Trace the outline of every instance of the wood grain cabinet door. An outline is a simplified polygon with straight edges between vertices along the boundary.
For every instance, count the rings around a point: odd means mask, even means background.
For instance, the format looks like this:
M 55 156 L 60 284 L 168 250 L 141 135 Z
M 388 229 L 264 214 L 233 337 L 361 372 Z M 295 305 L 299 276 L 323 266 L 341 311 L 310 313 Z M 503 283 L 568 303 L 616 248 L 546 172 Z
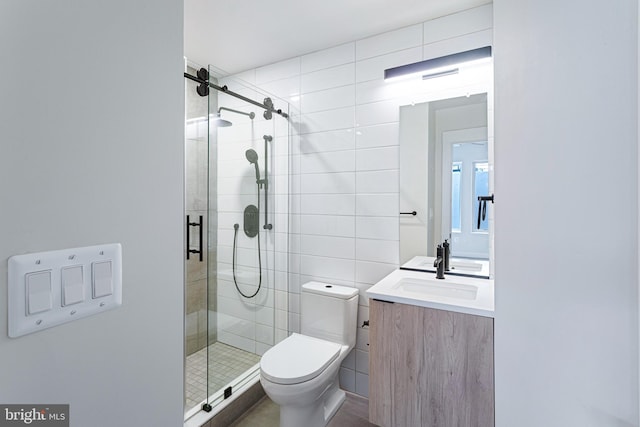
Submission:
M 371 300 L 370 309 L 370 422 L 385 427 L 423 426 L 428 427 L 494 427 L 494 415 L 493 319 L 479 316 L 394 303 Z

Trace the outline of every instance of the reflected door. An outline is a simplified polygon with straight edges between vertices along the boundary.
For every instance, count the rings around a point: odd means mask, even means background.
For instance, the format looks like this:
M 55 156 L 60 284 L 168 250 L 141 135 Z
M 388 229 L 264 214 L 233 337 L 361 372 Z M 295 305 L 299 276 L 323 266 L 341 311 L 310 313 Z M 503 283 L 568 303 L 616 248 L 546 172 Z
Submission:
M 443 136 L 443 188 L 451 188 L 450 192 L 443 194 L 442 213 L 442 220 L 448 222 L 443 229 L 451 230 L 449 236 L 442 236 L 451 240 L 451 252 L 452 256 L 489 259 L 488 242 L 489 237 L 487 216 L 478 223 L 478 196 L 488 195 L 488 162 L 487 127 L 476 128 L 445 132 Z

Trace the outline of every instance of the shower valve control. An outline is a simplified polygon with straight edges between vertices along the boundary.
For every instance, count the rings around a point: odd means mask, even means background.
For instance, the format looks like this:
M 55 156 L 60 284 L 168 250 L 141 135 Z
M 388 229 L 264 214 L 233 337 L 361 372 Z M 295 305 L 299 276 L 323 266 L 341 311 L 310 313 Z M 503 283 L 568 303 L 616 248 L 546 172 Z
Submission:
M 259 213 L 258 208 L 254 205 L 248 205 L 244 211 L 244 232 L 247 237 L 252 238 L 258 234 L 259 230 Z

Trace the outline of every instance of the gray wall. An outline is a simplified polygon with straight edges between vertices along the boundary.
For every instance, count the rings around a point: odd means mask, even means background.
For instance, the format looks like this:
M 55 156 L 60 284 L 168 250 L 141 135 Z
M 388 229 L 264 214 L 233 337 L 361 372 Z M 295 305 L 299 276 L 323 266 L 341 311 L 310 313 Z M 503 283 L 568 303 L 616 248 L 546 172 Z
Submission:
M 0 352 L 0 403 L 70 403 L 72 426 L 181 426 L 183 415 L 183 200 L 184 124 L 183 39 L 182 0 L 55 1 L 8 0 L 0 3 L 0 50 L 3 60 L 0 82 Z M 7 338 L 7 257 L 17 254 L 112 242 L 123 243 L 123 304 L 121 308 L 16 339 Z
M 638 250 L 637 53 L 638 1 L 621 0 L 614 3 L 567 0 L 560 2 L 521 0 L 495 0 L 494 5 L 495 102 L 495 203 L 496 383 L 496 423 L 497 427 L 638 426 Z

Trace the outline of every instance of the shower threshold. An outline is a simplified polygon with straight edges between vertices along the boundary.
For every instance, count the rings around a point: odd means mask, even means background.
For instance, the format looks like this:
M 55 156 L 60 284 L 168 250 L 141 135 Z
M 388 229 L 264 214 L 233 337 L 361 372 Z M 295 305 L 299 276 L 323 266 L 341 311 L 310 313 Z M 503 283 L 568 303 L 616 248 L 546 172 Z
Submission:
M 206 347 L 186 357 L 186 405 L 187 411 L 184 419 L 188 419 L 200 411 L 207 395 L 207 380 L 209 389 L 215 391 L 207 400 L 215 409 L 216 405 L 224 399 L 223 393 L 227 387 L 232 386 L 235 393 L 247 379 L 253 376 L 258 376 L 260 356 L 219 342 L 209 345 L 208 351 L 209 359 L 207 369 L 207 349 Z M 207 371 L 209 374 L 207 379 Z

